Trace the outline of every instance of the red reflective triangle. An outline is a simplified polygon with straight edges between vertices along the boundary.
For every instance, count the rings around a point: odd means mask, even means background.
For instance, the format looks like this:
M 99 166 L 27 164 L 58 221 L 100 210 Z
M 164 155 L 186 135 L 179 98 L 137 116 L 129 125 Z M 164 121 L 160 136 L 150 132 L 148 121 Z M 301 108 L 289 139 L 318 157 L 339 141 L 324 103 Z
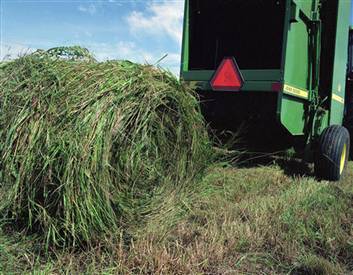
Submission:
M 213 90 L 218 91 L 239 91 L 243 85 L 244 83 L 243 78 L 234 59 L 235 58 L 228 58 L 228 57 L 223 60 L 211 81 L 211 86 Z

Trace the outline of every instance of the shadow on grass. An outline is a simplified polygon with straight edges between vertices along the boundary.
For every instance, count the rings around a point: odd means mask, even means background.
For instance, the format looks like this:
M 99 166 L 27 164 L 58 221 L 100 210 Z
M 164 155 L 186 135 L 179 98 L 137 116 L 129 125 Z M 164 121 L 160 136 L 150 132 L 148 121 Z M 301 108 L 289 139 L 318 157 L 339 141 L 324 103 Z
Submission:
M 302 160 L 298 159 L 280 159 L 275 162 L 284 170 L 285 174 L 292 177 L 304 176 L 309 177 L 313 177 L 314 173 L 312 168 L 310 164 Z
M 298 158 L 290 158 L 286 156 L 283 156 L 276 154 L 272 155 L 244 156 L 237 164 L 239 168 L 252 168 L 262 166 L 267 166 L 276 165 L 280 167 L 284 172 L 287 176 L 295 178 L 300 177 L 314 177 L 314 172 L 311 164 L 302 160 Z

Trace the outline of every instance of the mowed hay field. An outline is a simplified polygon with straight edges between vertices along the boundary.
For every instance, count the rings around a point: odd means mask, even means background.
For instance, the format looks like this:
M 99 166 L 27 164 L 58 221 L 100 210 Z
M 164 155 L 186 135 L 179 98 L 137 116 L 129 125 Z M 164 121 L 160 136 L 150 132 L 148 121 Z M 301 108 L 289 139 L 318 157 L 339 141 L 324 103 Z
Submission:
M 236 153 L 213 149 L 209 141 L 194 93 L 182 85 L 170 74 L 150 66 L 118 61 L 98 63 L 84 49 L 74 48 L 37 53 L 0 66 L 1 79 L 0 92 L 0 198 L 0 274 L 266 274 L 353 274 L 353 163 L 349 164 L 346 175 L 340 183 L 317 182 L 312 175 L 312 168 L 292 159 L 274 158 L 264 165 L 238 166 Z
M 350 274 L 353 270 L 353 188 L 351 180 L 353 176 L 353 166 L 350 162 L 349 172 L 341 183 L 316 182 L 312 177 L 298 177 L 294 175 L 286 175 L 283 169 L 275 164 L 264 167 L 247 168 L 219 167 L 210 168 L 203 181 L 197 185 L 164 194 L 164 200 L 159 212 L 152 215 L 143 226 L 135 225 L 118 232 L 95 246 L 80 250 L 52 251 L 49 256 L 41 255 L 34 237 L 25 237 L 19 233 L 2 231 L 0 250 L 1 270 L 5 273 L 41 272 L 45 274 L 67 273 L 106 274 Z
M 109 239 L 102 240 L 101 244 L 81 250 L 53 251 L 46 256 L 39 253 L 35 237 L 26 237 L 20 233 L 6 232 L 6 226 L 2 229 L 0 247 L 0 266 L 3 273 L 41 272 L 45 274 L 65 273 L 70 274 L 84 272 L 88 274 L 272 274 L 348 274 L 353 272 L 353 186 L 351 180 L 353 176 L 353 166 L 350 162 L 349 171 L 341 183 L 318 182 L 309 177 L 297 177 L 293 175 L 286 175 L 283 169 L 275 164 L 263 167 L 237 169 L 233 167 L 215 167 L 210 169 L 207 175 L 199 185 L 164 194 L 164 200 L 158 213 L 153 213 L 142 226 L 132 225 Z

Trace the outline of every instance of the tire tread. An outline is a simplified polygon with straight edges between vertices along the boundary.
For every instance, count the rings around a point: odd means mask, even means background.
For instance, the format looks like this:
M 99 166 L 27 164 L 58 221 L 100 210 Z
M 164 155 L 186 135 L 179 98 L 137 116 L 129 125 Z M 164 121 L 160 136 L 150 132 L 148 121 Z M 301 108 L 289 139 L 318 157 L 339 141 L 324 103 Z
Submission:
M 334 125 L 325 129 L 321 135 L 318 142 L 318 148 L 316 153 L 315 162 L 315 172 L 318 177 L 322 179 L 332 181 L 336 181 L 340 180 L 341 176 L 340 169 L 340 164 L 344 145 L 345 143 L 349 152 L 350 146 L 350 137 L 349 133 L 347 129 L 341 126 Z

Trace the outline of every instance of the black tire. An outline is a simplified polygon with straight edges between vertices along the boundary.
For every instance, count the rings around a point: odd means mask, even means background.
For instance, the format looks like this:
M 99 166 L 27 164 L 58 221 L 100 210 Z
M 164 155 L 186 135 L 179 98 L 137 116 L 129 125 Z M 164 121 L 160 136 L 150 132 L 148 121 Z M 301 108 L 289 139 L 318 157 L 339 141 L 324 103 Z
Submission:
M 350 159 L 353 160 L 353 75 L 351 72 L 348 76 L 346 84 L 346 89 L 345 108 L 346 112 L 345 113 L 344 122 L 344 126 L 347 128 L 350 135 L 351 148 L 350 149 Z
M 345 121 L 344 126 L 347 128 L 350 135 L 350 144 L 352 145 L 350 149 L 349 156 L 350 156 L 350 160 L 353 160 L 353 129 L 353 113 L 345 118 Z
M 348 161 L 350 146 L 350 136 L 348 131 L 345 127 L 334 125 L 336 126 L 331 126 L 325 129 L 321 135 L 318 141 L 318 146 L 315 158 L 315 173 L 317 177 L 323 180 L 335 181 L 339 181 L 344 173 Z

